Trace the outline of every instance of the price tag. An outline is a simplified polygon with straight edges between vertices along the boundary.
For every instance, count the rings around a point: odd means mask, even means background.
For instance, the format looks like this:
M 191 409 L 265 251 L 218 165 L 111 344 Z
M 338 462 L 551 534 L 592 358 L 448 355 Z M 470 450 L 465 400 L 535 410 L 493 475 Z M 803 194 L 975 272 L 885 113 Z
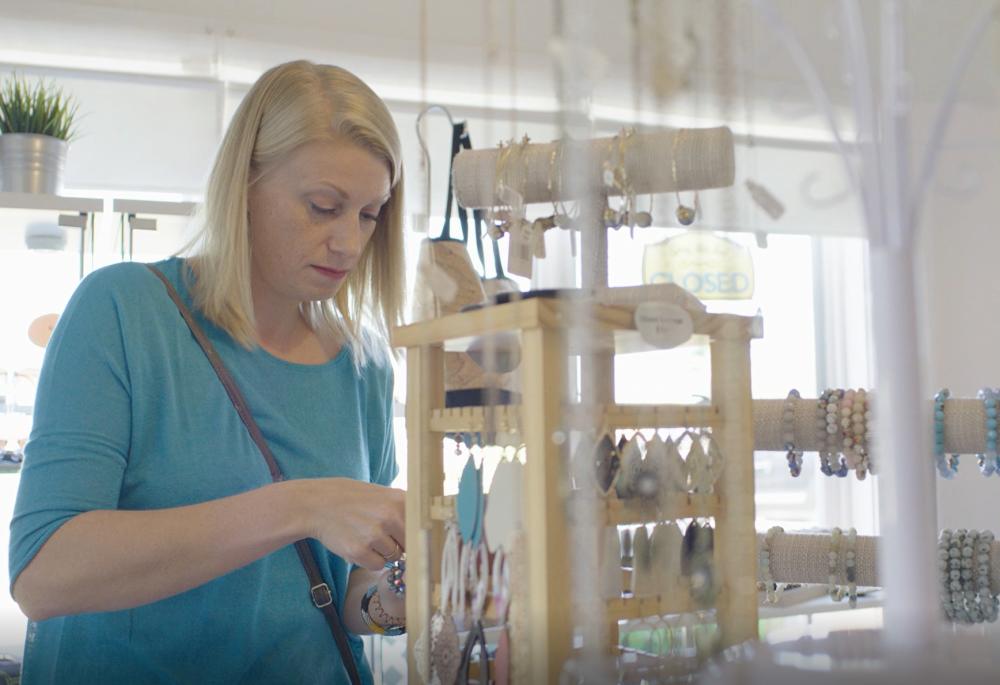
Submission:
M 507 261 L 508 272 L 531 279 L 533 270 L 533 247 L 530 232 L 530 224 L 522 220 L 515 220 L 510 223 L 509 234 L 508 256 Z
M 674 304 L 663 302 L 652 302 L 646 301 L 637 306 L 634 316 L 635 325 L 643 339 L 648 343 L 662 349 L 669 349 L 680 345 L 689 340 L 693 333 L 693 322 L 689 313 L 684 309 Z

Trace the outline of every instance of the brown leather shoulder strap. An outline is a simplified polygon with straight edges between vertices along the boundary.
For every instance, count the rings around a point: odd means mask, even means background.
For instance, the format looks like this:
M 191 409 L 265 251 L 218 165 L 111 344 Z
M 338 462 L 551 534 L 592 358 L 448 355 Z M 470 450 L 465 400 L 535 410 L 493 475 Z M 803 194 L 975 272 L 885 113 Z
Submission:
M 177 307 L 181 315 L 218 376 L 244 424 L 265 460 L 273 481 L 280 482 L 285 478 L 250 411 L 241 392 L 213 346 L 172 284 L 161 271 L 151 264 L 145 264 L 164 285 L 169 296 Z M 360 685 L 360 678 L 350 645 L 333 601 L 331 589 L 323 579 L 312 550 L 306 540 L 298 540 L 294 546 L 310 583 L 310 596 L 313 603 L 324 615 L 334 638 L 352 685 Z

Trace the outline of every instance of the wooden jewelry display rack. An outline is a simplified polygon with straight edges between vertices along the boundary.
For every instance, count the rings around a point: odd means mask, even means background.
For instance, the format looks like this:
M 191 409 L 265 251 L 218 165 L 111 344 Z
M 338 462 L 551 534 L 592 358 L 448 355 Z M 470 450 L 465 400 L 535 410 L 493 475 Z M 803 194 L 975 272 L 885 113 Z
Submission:
M 523 488 L 524 552 L 526 624 L 510 658 L 527 661 L 511 672 L 526 683 L 555 683 L 572 652 L 575 618 L 570 541 L 588 534 L 596 541 L 606 526 L 702 516 L 714 519 L 715 612 L 723 646 L 757 638 L 757 550 L 754 521 L 753 427 L 749 346 L 757 321 L 748 317 L 710 313 L 688 305 L 695 333 L 709 336 L 711 343 L 711 405 L 615 406 L 613 364 L 617 338 L 635 333 L 634 306 L 609 306 L 586 300 L 532 298 L 455 314 L 394 329 L 393 346 L 406 348 L 408 471 L 406 496 L 408 672 L 412 683 L 418 676 L 416 641 L 429 627 L 449 504 L 443 496 L 444 434 L 487 432 L 499 413 L 518 426 L 526 454 Z M 594 530 L 581 531 L 569 514 L 573 498 L 585 493 L 570 491 L 569 434 L 593 429 L 595 420 L 617 429 L 647 427 L 710 428 L 725 461 L 713 494 L 692 497 L 674 512 L 597 507 Z M 732 185 L 734 177 L 732 133 L 726 128 L 666 132 L 634 135 L 622 158 L 634 191 L 643 193 L 716 188 Z M 444 350 L 465 350 L 470 338 L 504 332 L 517 333 L 521 349 L 519 406 L 445 409 Z M 519 191 L 525 202 L 573 201 L 584 197 L 603 208 L 609 191 L 601 183 L 604 151 L 614 147 L 614 138 L 574 143 L 588 163 L 574 165 L 588 194 L 558 196 L 551 182 L 553 145 L 523 145 L 524 184 Z M 498 150 L 460 152 L 454 163 L 454 186 L 459 203 L 468 208 L 495 207 L 494 188 Z M 662 597 L 653 602 L 622 598 L 602 604 L 609 651 L 618 644 L 617 621 L 641 614 L 660 615 L 694 610 L 690 598 Z M 583 260 L 584 288 L 607 287 L 607 228 L 581 229 Z M 576 369 L 575 355 L 581 359 L 580 385 L 582 401 L 567 401 L 565 392 Z

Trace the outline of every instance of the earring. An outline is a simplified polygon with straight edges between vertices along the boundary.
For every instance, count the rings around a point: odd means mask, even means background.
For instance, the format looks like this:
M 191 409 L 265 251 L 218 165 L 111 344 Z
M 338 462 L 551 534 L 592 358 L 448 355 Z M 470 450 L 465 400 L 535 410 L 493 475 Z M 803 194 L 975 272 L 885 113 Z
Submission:
M 599 491 L 603 495 L 607 495 L 611 490 L 620 474 L 621 460 L 619 452 L 608 430 L 604 430 L 593 451 L 591 462 Z
M 686 206 L 681 201 L 679 193 L 680 186 L 677 159 L 680 142 L 686 131 L 684 128 L 676 129 L 672 143 L 672 155 L 671 166 L 673 179 L 678 205 L 675 214 L 679 223 L 684 226 L 688 226 L 692 224 L 696 218 L 698 205 L 696 193 L 695 198 L 695 202 L 693 207 Z
M 640 493 L 638 487 L 643 468 L 642 454 L 638 439 L 640 435 L 637 430 L 633 437 L 619 447 L 621 461 L 620 474 L 615 487 L 616 493 L 619 499 L 627 499 Z

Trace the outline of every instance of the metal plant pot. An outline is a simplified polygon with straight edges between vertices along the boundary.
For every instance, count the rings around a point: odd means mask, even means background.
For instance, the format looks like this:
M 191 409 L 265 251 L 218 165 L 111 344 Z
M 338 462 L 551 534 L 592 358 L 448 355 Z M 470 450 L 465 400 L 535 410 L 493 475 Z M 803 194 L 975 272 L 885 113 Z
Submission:
M 20 133 L 7 133 L 0 135 L 0 190 L 7 192 L 21 192 L 59 194 L 62 189 L 62 180 L 68 146 L 67 141 L 47 135 Z

